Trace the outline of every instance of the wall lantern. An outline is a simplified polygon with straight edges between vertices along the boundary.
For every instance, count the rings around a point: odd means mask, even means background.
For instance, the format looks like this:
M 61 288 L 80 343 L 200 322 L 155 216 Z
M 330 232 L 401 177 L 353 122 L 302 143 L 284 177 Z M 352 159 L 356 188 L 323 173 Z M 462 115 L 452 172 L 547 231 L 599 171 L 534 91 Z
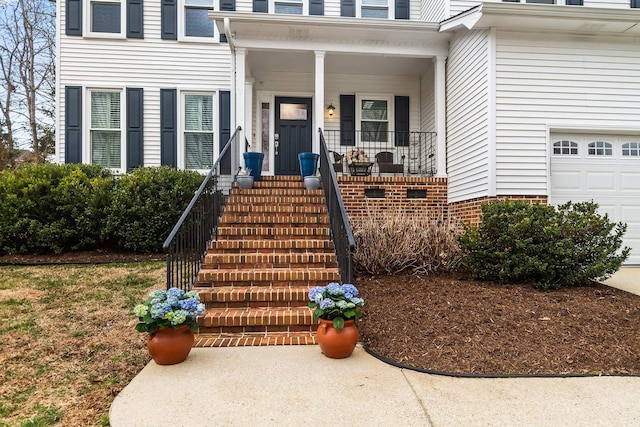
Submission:
M 328 114 L 331 118 L 332 117 L 335 111 L 335 107 L 330 103 L 330 104 L 327 108 Z

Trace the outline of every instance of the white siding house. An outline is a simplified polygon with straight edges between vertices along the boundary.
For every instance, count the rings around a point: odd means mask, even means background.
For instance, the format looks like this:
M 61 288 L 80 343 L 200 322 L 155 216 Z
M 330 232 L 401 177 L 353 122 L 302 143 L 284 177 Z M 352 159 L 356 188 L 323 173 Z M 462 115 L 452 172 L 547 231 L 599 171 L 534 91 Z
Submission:
M 410 147 L 396 140 L 400 133 L 431 133 L 435 150 L 434 166 L 427 171 L 405 162 L 405 174 L 428 172 L 448 180 L 448 200 L 452 208 L 504 196 L 560 203 L 567 200 L 597 200 L 613 218 L 630 224 L 625 242 L 633 248 L 630 263 L 640 264 L 640 79 L 640 0 L 536 0 L 534 5 L 522 2 L 447 0 L 193 0 L 126 1 L 58 0 L 57 138 L 55 151 L 59 162 L 99 163 L 121 172 L 140 166 L 168 165 L 206 171 L 237 125 L 242 127 L 242 139 L 265 153 L 264 174 L 290 174 L 281 159 L 301 151 L 318 151 L 320 128 L 334 151 L 344 153 L 365 138 L 345 139 L 345 128 L 357 133 L 372 124 L 397 138 L 386 139 L 395 160 L 404 159 Z M 302 145 L 286 144 L 277 132 L 283 106 L 303 109 L 310 137 Z

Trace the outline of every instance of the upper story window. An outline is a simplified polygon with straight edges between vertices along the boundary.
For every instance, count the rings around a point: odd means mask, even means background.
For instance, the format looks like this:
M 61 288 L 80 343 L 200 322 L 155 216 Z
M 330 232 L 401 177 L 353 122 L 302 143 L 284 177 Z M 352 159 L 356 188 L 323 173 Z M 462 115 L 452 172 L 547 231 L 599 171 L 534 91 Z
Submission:
M 389 15 L 389 7 L 388 0 L 361 0 L 361 18 L 367 18 L 388 19 Z
M 588 144 L 588 155 L 593 156 L 612 156 L 613 154 L 612 144 L 607 142 L 601 141 L 596 141 Z
M 274 3 L 274 9 L 275 13 L 287 14 L 302 15 L 303 13 L 304 5 L 302 0 L 288 0 L 284 1 L 276 0 Z
M 197 37 L 214 38 L 214 23 L 208 16 L 208 11 L 213 9 L 213 0 L 184 0 L 184 35 L 190 37 Z
M 622 156 L 629 157 L 640 157 L 640 143 L 638 142 L 630 142 L 622 144 Z
M 121 0 L 96 0 L 88 2 L 88 7 L 86 11 L 88 35 L 103 37 L 125 37 L 124 30 L 126 29 L 125 12 Z
M 96 164 L 113 169 L 122 169 L 122 143 L 121 91 L 90 91 L 90 143 L 91 163 Z
M 558 141 L 554 142 L 553 147 L 553 155 L 578 155 L 578 144 L 575 142 L 567 140 Z
M 186 169 L 198 169 L 203 170 L 212 168 L 213 163 L 214 141 L 213 94 L 190 94 L 188 93 L 184 95 L 184 156 Z

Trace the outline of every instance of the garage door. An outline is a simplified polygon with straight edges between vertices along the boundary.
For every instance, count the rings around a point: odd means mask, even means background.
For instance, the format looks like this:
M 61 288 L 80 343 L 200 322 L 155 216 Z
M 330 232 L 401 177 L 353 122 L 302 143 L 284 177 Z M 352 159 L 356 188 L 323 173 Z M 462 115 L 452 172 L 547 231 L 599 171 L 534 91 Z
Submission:
M 631 247 L 631 253 L 625 265 L 640 265 L 640 137 L 599 135 L 567 135 L 553 134 L 552 139 L 551 168 L 551 187 L 549 203 L 556 205 L 569 201 L 580 202 L 592 200 L 599 204 L 600 214 L 608 213 L 610 220 L 626 222 L 628 226 L 624 239 L 624 245 Z

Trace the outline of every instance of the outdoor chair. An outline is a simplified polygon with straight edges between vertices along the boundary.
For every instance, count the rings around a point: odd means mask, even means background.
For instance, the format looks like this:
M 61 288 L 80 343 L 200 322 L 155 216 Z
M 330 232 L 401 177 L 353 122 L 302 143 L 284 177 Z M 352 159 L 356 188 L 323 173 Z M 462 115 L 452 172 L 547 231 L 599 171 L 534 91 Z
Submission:
M 384 173 L 392 173 L 394 174 L 399 173 L 404 174 L 404 154 L 402 157 L 402 163 L 393 163 L 393 152 L 384 151 L 376 154 L 375 158 L 378 165 L 379 174 Z
M 338 172 L 342 173 L 343 171 L 343 161 L 344 155 L 342 155 L 334 151 L 330 151 L 333 157 L 333 167 L 335 172 L 338 173 Z

